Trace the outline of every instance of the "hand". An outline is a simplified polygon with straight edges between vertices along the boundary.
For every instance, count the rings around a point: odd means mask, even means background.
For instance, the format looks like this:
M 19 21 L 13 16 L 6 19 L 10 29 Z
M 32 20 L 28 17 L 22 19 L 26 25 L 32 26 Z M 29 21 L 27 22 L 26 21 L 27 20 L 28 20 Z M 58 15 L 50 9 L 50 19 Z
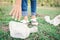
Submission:
M 21 16 L 21 7 L 19 5 L 15 5 L 9 14 L 10 15 L 11 15 L 13 19 L 18 20 L 20 20 Z

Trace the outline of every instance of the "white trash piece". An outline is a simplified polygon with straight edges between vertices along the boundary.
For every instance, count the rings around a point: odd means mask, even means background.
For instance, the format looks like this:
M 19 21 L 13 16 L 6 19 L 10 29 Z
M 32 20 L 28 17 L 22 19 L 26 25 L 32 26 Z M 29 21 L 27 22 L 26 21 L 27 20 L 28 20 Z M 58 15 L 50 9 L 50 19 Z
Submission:
M 9 23 L 9 28 L 11 37 L 15 38 L 19 38 L 24 39 L 28 37 L 29 37 L 30 33 L 37 32 L 38 31 L 37 27 L 34 27 L 30 28 L 25 24 L 19 22 L 11 21 Z
M 58 26 L 60 23 L 60 15 L 56 16 L 55 18 L 51 19 L 50 20 L 50 16 L 45 16 L 44 18 L 46 22 L 54 25 L 54 26 Z
M 52 24 L 52 19 L 51 21 L 50 16 L 45 16 L 44 18 L 46 22 Z

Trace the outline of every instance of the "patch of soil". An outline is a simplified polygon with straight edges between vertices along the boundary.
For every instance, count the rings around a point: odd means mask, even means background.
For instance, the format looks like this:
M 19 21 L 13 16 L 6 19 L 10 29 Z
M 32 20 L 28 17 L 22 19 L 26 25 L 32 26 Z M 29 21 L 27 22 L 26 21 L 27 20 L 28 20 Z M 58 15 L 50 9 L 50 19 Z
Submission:
M 9 27 L 5 25 L 2 25 L 1 29 L 6 32 L 8 32 L 9 31 Z

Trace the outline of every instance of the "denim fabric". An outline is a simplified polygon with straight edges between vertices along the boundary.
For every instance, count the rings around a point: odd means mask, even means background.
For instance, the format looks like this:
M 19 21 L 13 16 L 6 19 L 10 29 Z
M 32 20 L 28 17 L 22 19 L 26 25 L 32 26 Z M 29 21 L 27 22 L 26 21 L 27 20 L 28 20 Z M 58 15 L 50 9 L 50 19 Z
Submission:
M 28 9 L 27 11 L 28 7 L 28 0 L 22 0 L 22 16 L 27 16 L 28 14 Z M 31 4 L 31 15 L 36 15 L 36 0 L 30 0 Z

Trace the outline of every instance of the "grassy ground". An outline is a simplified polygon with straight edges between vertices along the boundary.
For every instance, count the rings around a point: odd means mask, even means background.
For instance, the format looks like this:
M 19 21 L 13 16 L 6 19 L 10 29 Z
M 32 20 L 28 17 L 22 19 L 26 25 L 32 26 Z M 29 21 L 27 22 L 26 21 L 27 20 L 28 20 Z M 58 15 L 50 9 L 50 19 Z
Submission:
M 26 39 L 23 40 L 60 40 L 60 25 L 56 27 L 47 23 L 46 21 L 45 23 L 44 16 L 47 15 L 51 16 L 51 19 L 55 17 L 55 16 L 60 14 L 60 8 L 48 7 L 38 7 L 37 10 L 37 19 L 40 25 L 38 25 L 38 32 L 36 33 L 30 34 L 30 36 Z M 10 12 L 11 8 L 11 6 L 0 6 L 0 40 L 22 40 L 24 39 L 20 39 L 12 38 L 10 37 L 8 29 L 8 25 L 9 21 L 14 20 L 12 19 L 11 18 L 8 14 Z M 30 14 L 30 11 L 29 12 Z

